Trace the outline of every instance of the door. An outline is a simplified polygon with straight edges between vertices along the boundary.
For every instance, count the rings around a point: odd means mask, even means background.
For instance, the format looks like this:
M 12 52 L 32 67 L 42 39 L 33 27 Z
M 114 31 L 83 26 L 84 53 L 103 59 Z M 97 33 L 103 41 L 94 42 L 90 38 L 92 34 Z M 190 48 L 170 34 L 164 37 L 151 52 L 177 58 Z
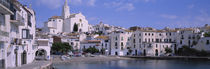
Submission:
M 26 64 L 27 57 L 26 54 L 27 54 L 25 50 L 21 55 L 22 59 L 21 58 L 22 62 L 22 66 L 24 64 Z
M 155 56 L 158 56 L 158 50 L 156 48 L 155 52 Z
M 146 56 L 146 50 L 144 49 L 143 55 Z

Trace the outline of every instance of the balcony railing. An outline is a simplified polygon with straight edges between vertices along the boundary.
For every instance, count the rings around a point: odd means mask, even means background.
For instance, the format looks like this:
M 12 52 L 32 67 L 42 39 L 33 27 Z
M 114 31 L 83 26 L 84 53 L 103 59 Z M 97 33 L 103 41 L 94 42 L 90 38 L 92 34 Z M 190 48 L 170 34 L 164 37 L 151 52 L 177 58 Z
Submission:
M 16 17 L 14 16 L 15 17 L 14 20 L 11 20 L 11 23 L 13 23 L 19 26 L 21 26 L 25 25 L 25 19 L 23 18 L 24 17 L 19 14 L 16 14 Z
M 0 0 L 0 4 L 1 4 L 7 8 L 10 9 L 11 4 L 10 0 Z
M 0 0 L 0 11 L 1 9 L 0 13 L 5 14 L 11 14 L 9 15 L 14 14 L 11 10 L 11 8 L 12 4 L 10 0 Z
M 9 33 L 4 31 L 1 31 L 0 29 L 0 36 L 2 36 L 9 37 Z

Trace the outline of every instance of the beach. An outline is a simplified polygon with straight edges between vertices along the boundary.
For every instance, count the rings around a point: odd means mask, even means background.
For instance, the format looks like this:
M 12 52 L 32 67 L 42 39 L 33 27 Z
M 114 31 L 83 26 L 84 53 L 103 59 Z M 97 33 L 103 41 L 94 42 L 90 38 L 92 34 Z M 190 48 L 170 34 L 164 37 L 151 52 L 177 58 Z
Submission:
M 52 59 L 52 63 L 55 64 L 66 63 L 79 62 L 92 62 L 97 61 L 95 62 L 106 61 L 111 61 L 120 60 L 131 59 L 129 58 L 120 57 L 114 56 L 102 56 L 88 57 L 72 57 L 71 59 L 63 60 L 60 58 L 62 56 L 55 55 L 51 56 L 54 57 Z

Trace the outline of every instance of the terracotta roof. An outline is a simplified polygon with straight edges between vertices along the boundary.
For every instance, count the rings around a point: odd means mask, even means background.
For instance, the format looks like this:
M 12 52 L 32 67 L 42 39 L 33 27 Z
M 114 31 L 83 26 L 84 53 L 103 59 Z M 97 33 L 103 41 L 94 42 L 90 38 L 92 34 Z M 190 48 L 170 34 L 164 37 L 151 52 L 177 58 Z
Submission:
M 102 41 L 98 40 L 88 40 L 80 42 L 83 44 L 90 43 L 100 43 Z
M 98 40 L 88 40 L 88 43 L 100 43 L 102 41 Z
M 107 36 L 99 36 L 95 38 L 100 39 L 102 39 L 106 40 L 110 38 Z
M 206 26 L 208 27 L 205 27 L 205 29 L 210 30 L 210 26 Z
M 49 19 L 62 19 L 61 16 L 53 16 Z
M 185 29 L 180 29 L 180 31 L 193 31 L 195 29 L 191 28 L 183 28 Z
M 168 31 L 164 30 L 139 30 L 137 31 L 149 32 L 177 32 L 177 30 L 166 30 Z
M 131 30 L 123 30 L 126 32 L 134 32 Z
M 72 33 L 68 34 L 68 36 L 76 36 L 80 34 L 78 33 Z

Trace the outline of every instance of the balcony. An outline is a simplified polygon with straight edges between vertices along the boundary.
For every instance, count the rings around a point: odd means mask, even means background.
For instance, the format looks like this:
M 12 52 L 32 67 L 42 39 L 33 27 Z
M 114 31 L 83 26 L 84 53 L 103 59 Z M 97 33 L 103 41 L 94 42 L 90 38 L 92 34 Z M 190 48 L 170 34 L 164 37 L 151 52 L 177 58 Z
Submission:
M 0 0 L 0 11 L 1 9 L 0 13 L 6 14 L 10 14 L 10 15 L 14 14 L 10 9 L 11 4 L 10 0 Z
M 5 37 L 9 37 L 9 33 L 4 31 L 1 31 L 0 29 L 0 38 L 1 36 Z
M 25 24 L 25 20 L 20 14 L 16 14 L 16 19 L 15 17 L 13 21 L 13 19 L 9 21 L 12 23 L 18 26 L 24 26 Z
M 11 44 L 14 45 L 22 45 L 22 39 L 15 38 L 11 40 Z

